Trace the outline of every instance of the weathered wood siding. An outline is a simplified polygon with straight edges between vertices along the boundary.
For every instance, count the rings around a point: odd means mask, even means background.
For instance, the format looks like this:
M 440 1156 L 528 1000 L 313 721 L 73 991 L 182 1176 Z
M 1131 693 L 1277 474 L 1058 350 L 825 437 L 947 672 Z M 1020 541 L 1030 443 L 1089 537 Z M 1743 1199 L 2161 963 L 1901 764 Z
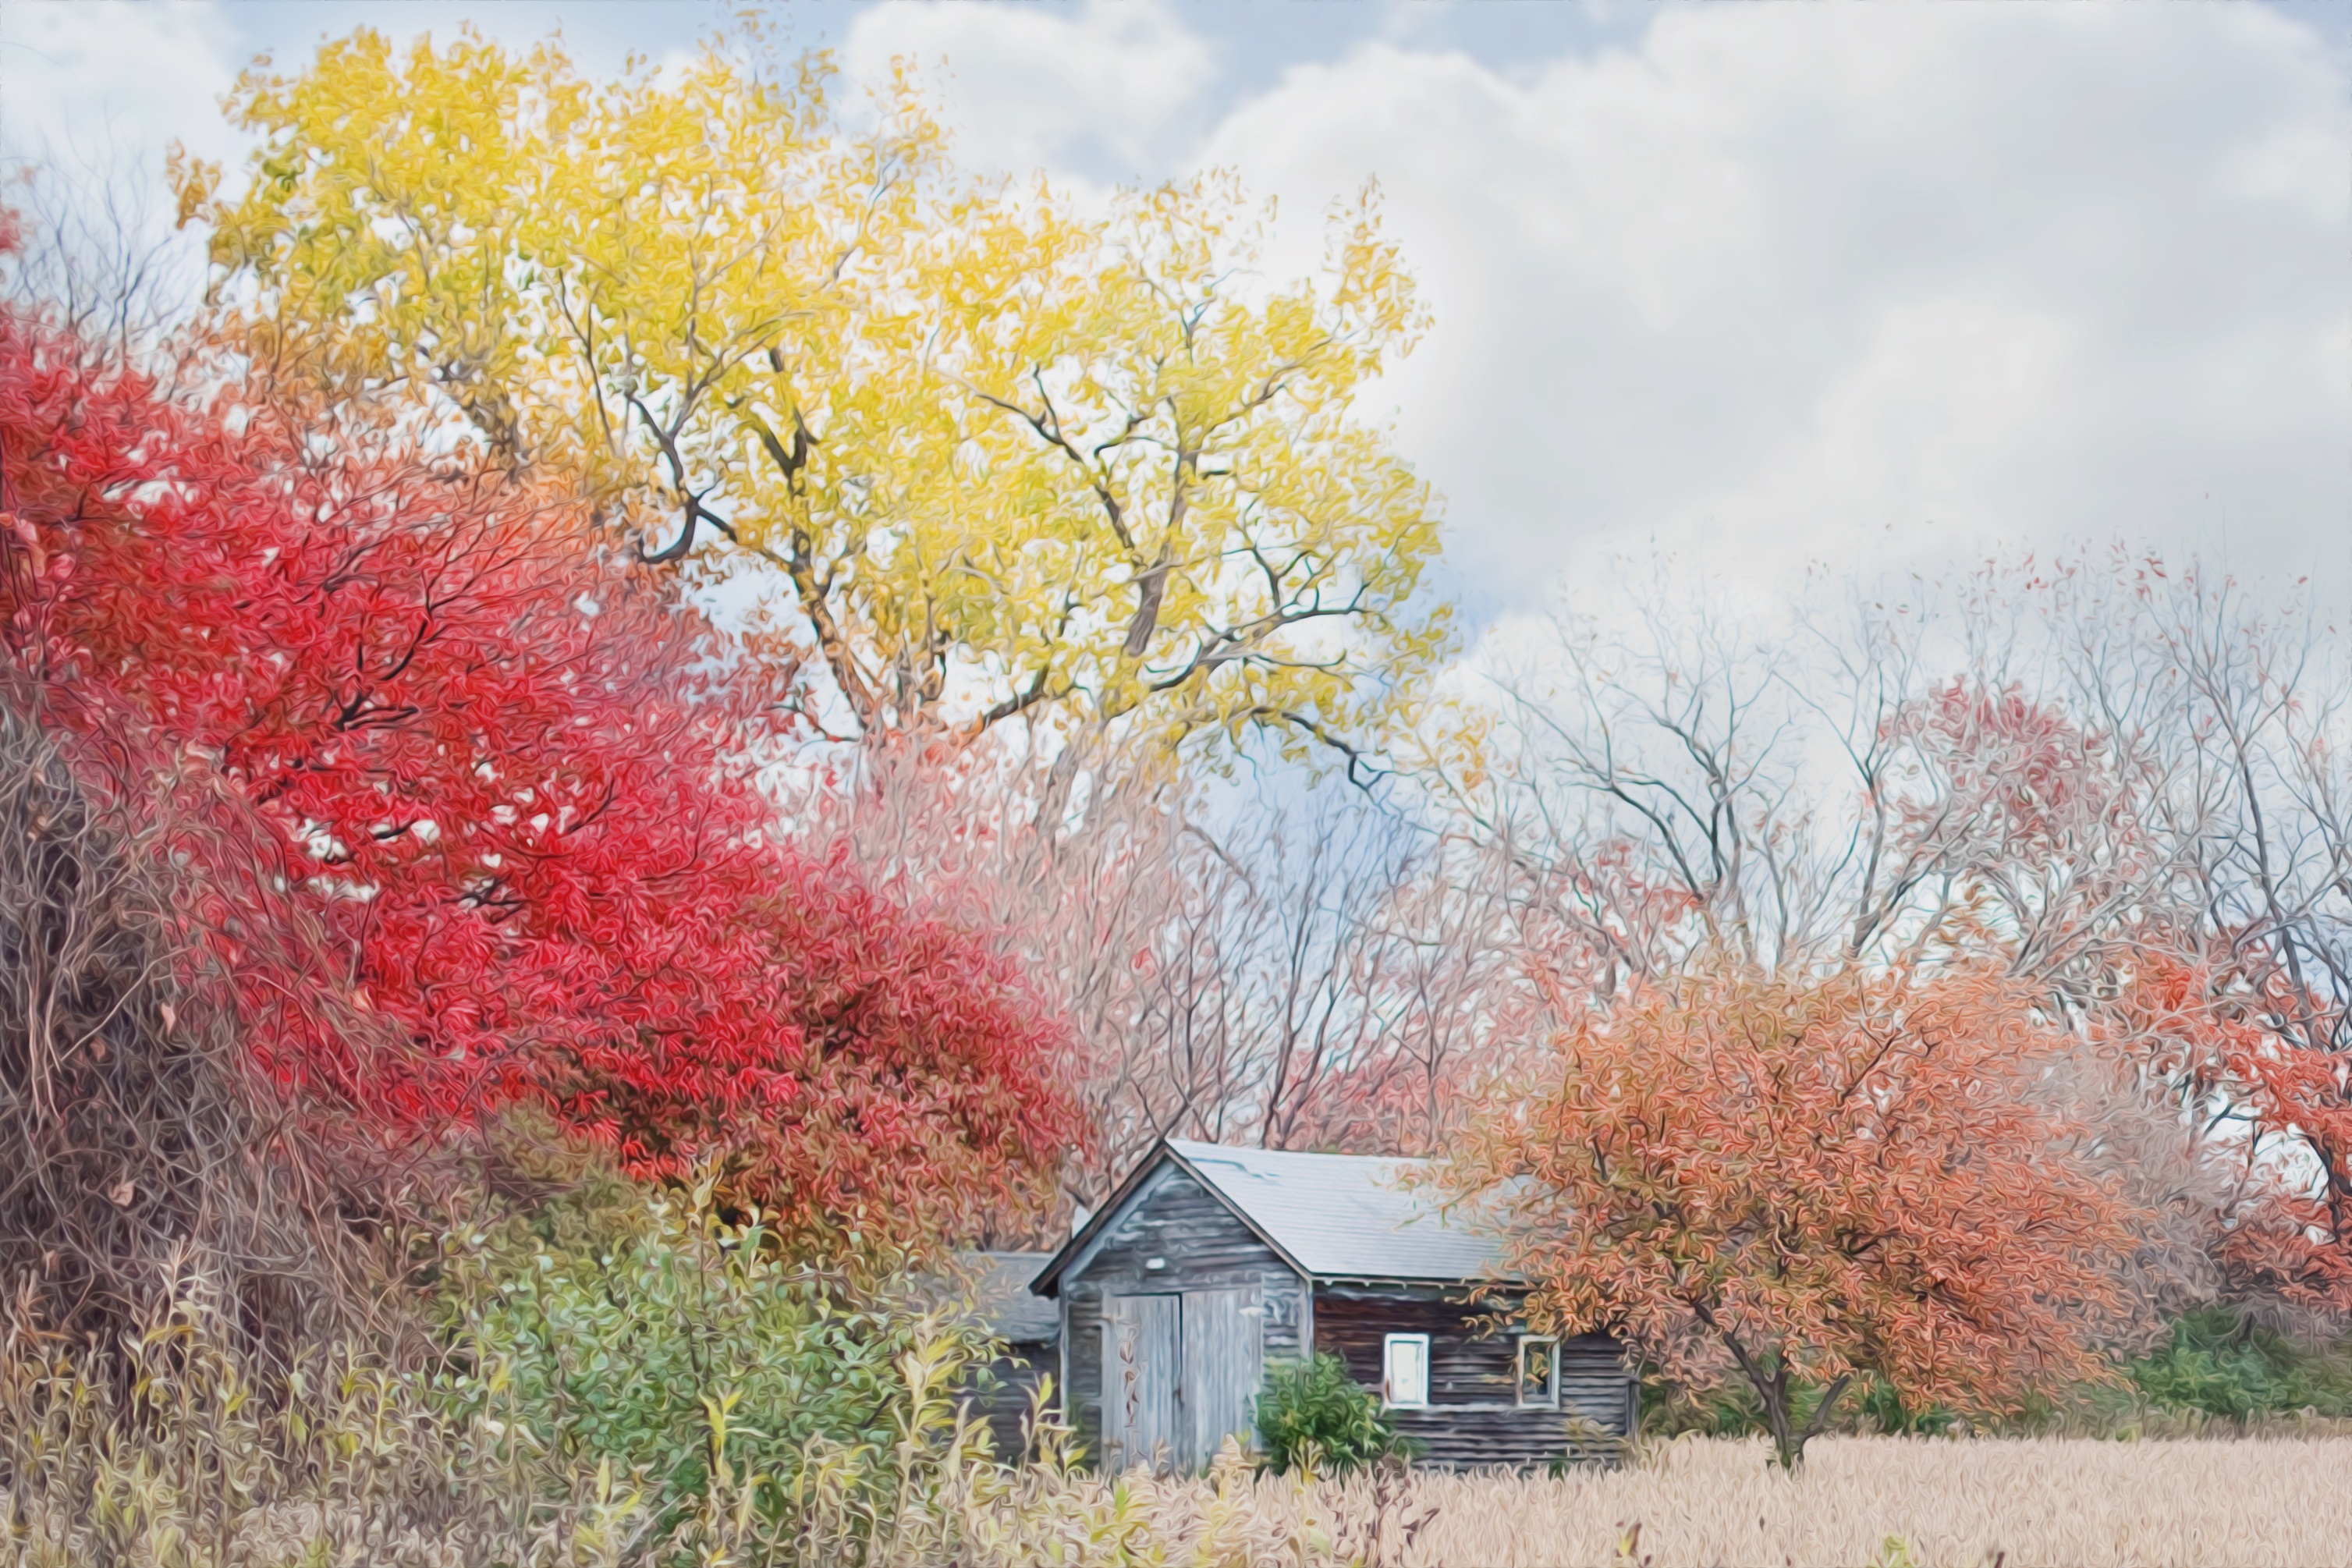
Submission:
M 1228 1434 L 1251 1434 L 1255 1426 L 1255 1402 L 1263 1382 L 1264 1350 L 1259 1285 L 1234 1289 L 1190 1290 L 1182 1295 L 1184 1451 L 1192 1465 L 1203 1466 L 1214 1458 Z
M 1389 1412 L 1397 1428 L 1421 1441 L 1423 1463 L 1452 1467 L 1541 1464 L 1570 1455 L 1567 1421 L 1580 1415 L 1619 1436 L 1627 1432 L 1633 1414 L 1633 1384 L 1619 1345 L 1601 1336 L 1567 1340 L 1560 1345 L 1559 1407 L 1521 1406 L 1517 1398 L 1517 1332 L 1495 1319 L 1509 1303 L 1496 1299 L 1473 1304 L 1466 1287 L 1322 1283 L 1316 1288 L 1313 1319 L 1316 1347 L 1341 1357 L 1357 1381 L 1376 1391 L 1381 1386 L 1384 1340 L 1391 1333 L 1426 1333 L 1430 1346 L 1430 1407 Z
M 1145 1293 L 1110 1293 L 1106 1297 L 1108 1348 L 1104 1358 L 1103 1452 L 1106 1466 L 1115 1471 L 1166 1459 L 1182 1467 L 1191 1448 L 1182 1429 L 1183 1296 L 1171 1290 Z
M 1211 1428 L 1229 1420 L 1239 1397 L 1236 1381 L 1247 1377 L 1254 1396 L 1257 1373 L 1231 1364 L 1255 1342 L 1259 1363 L 1298 1357 L 1311 1303 L 1304 1281 L 1219 1200 L 1172 1163 L 1150 1177 L 1099 1237 L 1095 1249 L 1064 1275 L 1061 1289 L 1066 1304 L 1067 1415 L 1087 1453 L 1105 1462 L 1125 1458 L 1106 1453 L 1117 1422 L 1106 1424 L 1106 1366 L 1117 1347 L 1105 1333 L 1114 1298 L 1173 1293 L 1186 1299 L 1180 1338 L 1204 1364 L 1200 1378 L 1179 1378 L 1174 1463 L 1195 1468 L 1213 1453 Z M 1162 1258 L 1163 1268 L 1146 1268 L 1147 1259 Z
M 964 1395 L 971 1401 L 973 1414 L 986 1422 L 991 1431 L 996 1455 L 1003 1458 L 1018 1458 L 1024 1450 L 1026 1424 L 1033 1407 L 1033 1397 L 1043 1377 L 1054 1375 L 1058 1385 L 1058 1347 L 1053 1341 L 1010 1343 L 1005 1353 L 990 1362 L 985 1378 L 973 1378 Z

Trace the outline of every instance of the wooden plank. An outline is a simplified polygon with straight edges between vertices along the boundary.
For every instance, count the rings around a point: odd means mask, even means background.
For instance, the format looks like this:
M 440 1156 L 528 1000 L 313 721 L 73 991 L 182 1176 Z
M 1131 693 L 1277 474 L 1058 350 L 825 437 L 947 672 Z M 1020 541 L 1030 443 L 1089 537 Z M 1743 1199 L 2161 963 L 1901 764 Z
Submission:
M 1172 1293 L 1115 1295 L 1108 1298 L 1104 1375 L 1106 1468 L 1114 1473 L 1139 1465 L 1161 1468 L 1181 1461 L 1184 1434 L 1180 1427 L 1179 1371 L 1182 1351 L 1181 1296 Z
M 1583 1415 L 1612 1432 L 1623 1436 L 1638 1424 L 1638 1380 L 1622 1344 L 1602 1336 L 1584 1336 L 1564 1342 L 1560 1353 L 1561 1408 Z
M 1489 1308 L 1466 1302 L 1463 1293 L 1431 1285 L 1318 1289 L 1316 1310 L 1318 1348 L 1340 1355 L 1358 1382 L 1377 1389 L 1381 1382 L 1381 1346 L 1389 1333 L 1424 1333 L 1430 1337 L 1429 1394 L 1432 1405 L 1517 1403 L 1517 1336 L 1496 1330 L 1488 1321 Z
M 1182 1300 L 1184 1358 L 1180 1396 L 1185 1411 L 1188 1439 L 1182 1460 L 1187 1469 L 1204 1469 L 1214 1459 L 1228 1435 L 1240 1435 L 1245 1445 L 1251 1440 L 1255 1401 L 1262 1378 L 1263 1342 L 1255 1287 L 1184 1291 Z
M 1627 1432 L 1632 1413 L 1625 1393 L 1631 1380 L 1620 1347 L 1603 1336 L 1573 1337 L 1560 1343 L 1560 1406 L 1520 1406 L 1517 1399 L 1517 1333 L 1496 1315 L 1508 1300 L 1471 1301 L 1466 1288 L 1422 1285 L 1321 1285 L 1313 1304 L 1317 1347 L 1341 1356 L 1353 1377 L 1370 1389 L 1381 1386 L 1382 1342 L 1389 1332 L 1427 1333 L 1431 1342 L 1431 1405 L 1389 1413 L 1396 1427 L 1422 1444 L 1423 1462 L 1444 1468 L 1498 1465 L 1524 1468 L 1576 1457 L 1567 1426 L 1571 1418 L 1590 1418 L 1615 1436 Z
M 1007 1353 L 990 1362 L 985 1375 L 973 1378 L 959 1396 L 970 1402 L 973 1416 L 989 1426 L 995 1453 L 1001 1458 L 1019 1458 L 1025 1449 L 1025 1428 L 1038 1387 L 1055 1363 L 1055 1347 L 1049 1342 L 1028 1342 L 1007 1346 Z

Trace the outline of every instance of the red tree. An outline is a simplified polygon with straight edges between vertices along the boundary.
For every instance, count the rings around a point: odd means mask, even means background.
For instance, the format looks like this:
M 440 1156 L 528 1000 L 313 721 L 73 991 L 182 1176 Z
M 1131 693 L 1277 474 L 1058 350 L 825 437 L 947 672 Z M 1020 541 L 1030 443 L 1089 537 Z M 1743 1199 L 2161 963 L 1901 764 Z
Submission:
M 1759 1398 L 1781 1464 L 1793 1467 L 1858 1378 L 1881 1378 L 1907 1402 L 1992 1412 L 2098 1369 L 2084 1332 L 2118 1307 L 2111 1268 L 2126 1241 L 2124 1208 L 2086 1166 L 2033 1089 L 2061 1045 L 2035 1022 L 2028 1000 L 1990 972 L 1794 981 L 1735 967 L 1636 991 L 1608 1016 L 1565 1002 L 1556 1073 L 1530 1102 L 1501 1111 L 1454 1166 L 1454 1180 L 1497 1210 L 1517 1241 L 1515 1260 L 1536 1285 L 1528 1315 L 1540 1331 L 1621 1332 L 1671 1375 L 1696 1383 L 1743 1376 Z M 1820 1394 L 1810 1413 L 1799 1402 L 1807 1386 Z
M 652 1176 L 722 1156 L 739 1167 L 742 1189 L 801 1233 L 937 1231 L 975 1203 L 1040 1188 L 1076 1130 L 1049 1068 L 1058 1037 L 1017 976 L 960 931 L 905 914 L 838 863 L 814 863 L 773 838 L 771 810 L 739 758 L 761 695 L 755 670 L 645 576 L 603 556 L 571 510 L 461 460 L 436 458 L 345 408 L 291 410 L 236 389 L 202 409 L 167 402 L 132 374 L 95 372 L 71 344 L 16 315 L 0 316 L 0 607 L 18 696 L 52 725 L 160 768 L 201 768 L 223 794 L 215 819 L 266 823 L 259 839 L 192 835 L 191 852 L 215 856 L 208 939 L 243 968 L 264 1067 L 282 1083 L 330 1097 L 382 1131 L 406 1136 L 528 1100 Z M 316 977 L 278 972 L 251 937 L 278 887 L 322 926 L 348 998 L 389 1024 L 393 1049 L 363 1052 L 316 1006 Z M 260 859 L 258 871 L 228 864 L 228 843 Z
M 2276 936 L 2258 928 L 2200 940 L 2198 933 L 2156 928 L 2131 956 L 2131 970 L 2097 1017 L 2106 1036 L 2179 1099 L 2183 1133 L 2199 1157 L 2231 1173 L 2221 1207 L 2218 1258 L 2235 1289 L 2328 1314 L 2352 1310 L 2352 1067 L 2336 1042 L 2344 1034 L 2344 1009 L 2290 973 Z

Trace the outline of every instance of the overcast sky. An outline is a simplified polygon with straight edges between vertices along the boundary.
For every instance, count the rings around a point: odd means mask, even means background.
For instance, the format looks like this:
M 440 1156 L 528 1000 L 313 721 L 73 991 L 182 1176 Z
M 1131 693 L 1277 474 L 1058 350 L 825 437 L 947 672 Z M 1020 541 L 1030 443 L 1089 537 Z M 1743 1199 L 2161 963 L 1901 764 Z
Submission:
M 1446 494 L 1454 572 L 1482 616 L 1528 607 L 1552 586 L 1598 582 L 1609 558 L 1663 547 L 1736 581 L 1764 582 L 1815 561 L 1874 573 L 2131 536 L 2275 581 L 2315 573 L 2335 595 L 2352 584 L 2352 16 L 2343 2 L 1767 5 L 1206 3 L 845 5 L 795 8 L 791 26 L 859 76 L 908 53 L 940 84 L 965 163 L 1097 184 L 1229 165 L 1282 205 L 1275 267 L 1311 260 L 1327 204 L 1373 177 L 1437 321 L 1426 344 L 1381 392 L 1404 451 Z M 323 35 L 370 23 L 401 37 L 473 21 L 499 37 L 533 40 L 558 25 L 587 69 L 681 48 L 727 13 L 700 4 L 95 4 L 10 0 L 0 5 L 0 134 L 19 153 L 46 134 L 110 140 L 155 163 L 168 138 L 232 162 L 240 149 L 215 101 L 256 50 L 291 66 Z

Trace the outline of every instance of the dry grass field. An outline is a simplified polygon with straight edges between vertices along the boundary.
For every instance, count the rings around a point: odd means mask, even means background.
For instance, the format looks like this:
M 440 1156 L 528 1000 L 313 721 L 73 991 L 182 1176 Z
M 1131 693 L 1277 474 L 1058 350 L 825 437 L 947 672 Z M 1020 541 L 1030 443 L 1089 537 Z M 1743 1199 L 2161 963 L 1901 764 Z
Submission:
M 2241 1436 L 1816 1439 L 1794 1479 L 1772 1469 L 1762 1440 L 1693 1437 L 1645 1444 L 1628 1466 L 1547 1477 L 1382 1468 L 1326 1482 L 1255 1472 L 1234 1443 L 1206 1478 L 1101 1477 L 1074 1468 L 1050 1436 L 1037 1463 L 1000 1465 L 963 1440 L 972 1428 L 942 1418 L 938 1381 L 916 1368 L 914 1439 L 887 1451 L 815 1447 L 790 1492 L 761 1491 L 731 1467 L 656 1505 L 645 1470 L 619 1474 L 522 1439 L 490 1419 L 453 1419 L 365 1366 L 314 1366 L 294 1405 L 274 1415 L 200 1337 L 174 1367 L 138 1378 L 129 1404 L 104 1384 L 0 1365 L 0 1568 L 2097 1568 L 2163 1564 L 2352 1568 L 2352 1432 L 2344 1422 L 2278 1423 Z
M 1106 1480 L 1045 1470 L 998 1472 L 999 1480 L 918 1503 L 862 1548 L 735 1547 L 710 1538 L 663 1551 L 589 1499 L 519 1532 L 462 1519 L 422 1530 L 386 1495 L 298 1501 L 223 1498 L 219 1508 L 140 1463 L 101 1486 L 97 1516 L 66 1498 L 0 1497 L 0 1564 L 38 1568 L 466 1568 L 488 1562 L 550 1568 L 677 1563 L 709 1568 L 864 1562 L 871 1568 L 2093 1568 L 2179 1564 L 2188 1568 L 2352 1568 L 2352 1436 L 2196 1440 L 1826 1438 L 1816 1441 L 1798 1479 L 1771 1472 L 1760 1441 L 1694 1438 L 1658 1447 L 1637 1467 L 1552 1478 L 1396 1472 L 1308 1485 L 1227 1464 L 1205 1479 Z
M 1279 1516 L 1305 1501 L 1349 1556 L 1417 1568 L 1493 1568 L 1854 1564 L 2093 1568 L 2096 1565 L 2352 1565 L 2352 1436 L 2280 1436 L 2195 1440 L 1822 1438 L 1811 1447 L 1803 1472 L 1792 1480 L 1769 1469 L 1762 1442 L 1689 1438 L 1658 1447 L 1638 1467 L 1553 1479 L 1425 1474 L 1383 1486 L 1370 1477 L 1320 1486 L 1305 1500 L 1281 1481 L 1255 1481 L 1260 1516 Z M 1403 1542 L 1403 1530 L 1421 1513 L 1431 1515 Z

